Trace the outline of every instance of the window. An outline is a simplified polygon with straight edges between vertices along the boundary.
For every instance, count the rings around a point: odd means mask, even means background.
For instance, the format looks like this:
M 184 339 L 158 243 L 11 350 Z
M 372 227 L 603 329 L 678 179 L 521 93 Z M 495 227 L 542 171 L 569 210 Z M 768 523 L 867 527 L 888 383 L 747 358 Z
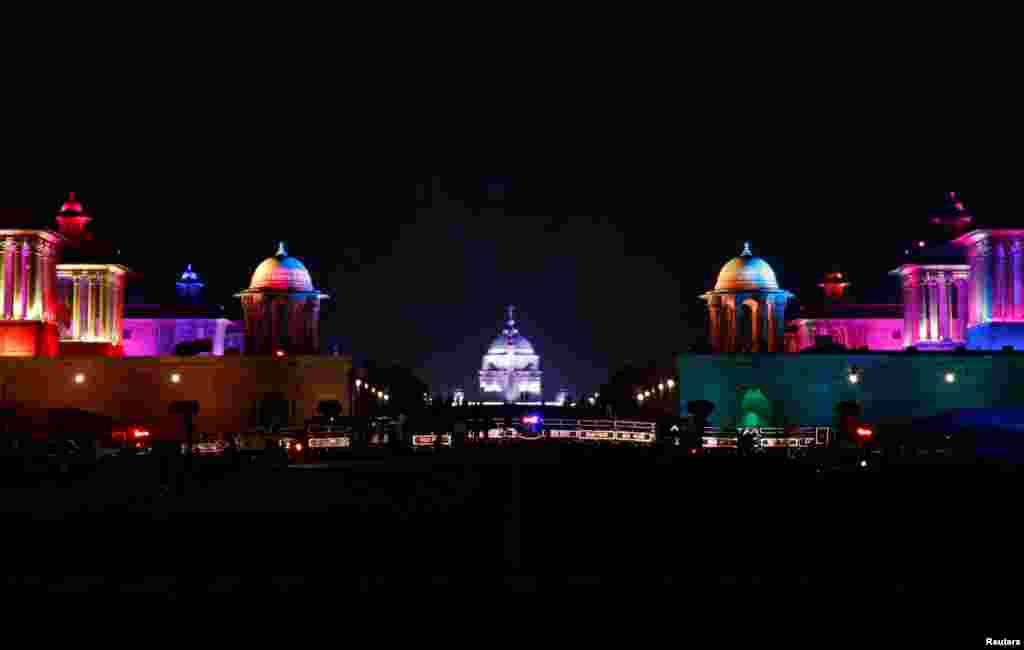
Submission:
M 955 284 L 950 284 L 948 293 L 950 305 L 951 319 L 955 319 L 959 318 L 958 313 L 958 290 Z

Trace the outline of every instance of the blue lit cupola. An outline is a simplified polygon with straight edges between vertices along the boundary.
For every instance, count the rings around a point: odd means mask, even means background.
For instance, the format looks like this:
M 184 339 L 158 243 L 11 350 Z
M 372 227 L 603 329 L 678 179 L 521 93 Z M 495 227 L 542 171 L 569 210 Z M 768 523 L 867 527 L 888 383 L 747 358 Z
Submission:
M 197 301 L 201 298 L 203 289 L 205 285 L 201 282 L 197 273 L 193 269 L 190 263 L 176 284 L 178 298 L 184 301 Z

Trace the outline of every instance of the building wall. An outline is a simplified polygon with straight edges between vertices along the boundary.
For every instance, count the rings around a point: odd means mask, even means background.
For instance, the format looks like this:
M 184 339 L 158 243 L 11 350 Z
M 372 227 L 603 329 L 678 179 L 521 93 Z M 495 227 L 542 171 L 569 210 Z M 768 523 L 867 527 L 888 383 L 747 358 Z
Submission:
M 741 403 L 759 389 L 767 400 L 769 425 L 778 426 L 792 424 L 825 426 L 833 423 L 835 406 L 841 401 L 856 401 L 862 404 L 864 416 L 874 422 L 896 421 L 932 416 L 954 409 L 1024 406 L 1024 355 L 1009 353 L 900 353 L 833 354 L 719 355 L 684 354 L 679 357 L 680 412 L 685 415 L 687 401 L 706 400 L 716 405 L 710 423 L 719 426 L 735 426 L 746 413 Z M 854 385 L 848 380 L 852 368 L 861 369 L 860 381 Z M 956 374 L 955 384 L 945 382 L 945 374 L 951 371 Z
M 225 319 L 124 319 L 124 355 L 129 357 L 173 355 L 175 346 L 181 343 L 201 339 L 211 339 L 213 343 L 213 356 L 222 356 L 226 349 L 233 347 L 241 349 L 244 345 L 244 332 L 240 335 L 228 336 L 229 329 L 241 327 L 241 324 Z
M 870 318 L 827 318 L 825 319 L 811 319 L 796 321 L 797 330 L 793 341 L 787 345 L 787 351 L 792 352 L 802 351 L 815 346 L 818 336 L 831 336 L 834 343 L 841 344 L 852 350 L 866 347 L 872 351 L 897 351 L 903 349 L 903 337 L 904 319 Z
M 179 439 L 184 433 L 182 418 L 168 414 L 174 401 L 199 401 L 201 411 L 195 421 L 197 433 L 224 434 L 244 430 L 256 424 L 260 402 L 267 394 L 279 392 L 295 404 L 291 424 L 301 424 L 315 415 L 319 401 L 336 400 L 342 403 L 345 415 L 351 412 L 349 382 L 352 361 L 347 357 L 292 357 L 285 360 L 236 357 L 178 358 L 171 357 L 114 359 L 91 358 L 73 359 L 0 359 L 0 400 L 40 408 L 75 408 L 113 417 L 122 424 L 147 427 L 160 439 Z M 74 380 L 81 373 L 86 380 L 80 384 Z M 180 383 L 171 382 L 175 373 L 180 375 Z

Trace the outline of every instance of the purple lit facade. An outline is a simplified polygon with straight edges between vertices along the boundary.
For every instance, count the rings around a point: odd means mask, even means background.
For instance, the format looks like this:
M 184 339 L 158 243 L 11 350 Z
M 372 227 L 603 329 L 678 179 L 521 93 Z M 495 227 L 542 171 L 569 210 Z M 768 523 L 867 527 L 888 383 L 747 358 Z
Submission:
M 961 348 L 979 350 L 1024 349 L 1024 229 L 970 229 L 974 218 L 963 212 L 931 220 L 946 227 L 950 243 L 919 250 L 921 261 L 905 264 L 890 273 L 901 280 L 902 303 L 887 305 L 856 304 L 845 295 L 850 284 L 839 271 L 827 274 L 824 283 L 824 304 L 806 309 L 784 321 L 785 298 L 769 265 L 747 251 L 724 266 L 715 290 L 701 297 L 708 301 L 711 341 L 714 352 L 779 351 L 770 334 L 785 321 L 784 352 L 799 352 L 833 344 L 860 351 L 898 351 L 913 347 L 921 351 L 948 352 Z

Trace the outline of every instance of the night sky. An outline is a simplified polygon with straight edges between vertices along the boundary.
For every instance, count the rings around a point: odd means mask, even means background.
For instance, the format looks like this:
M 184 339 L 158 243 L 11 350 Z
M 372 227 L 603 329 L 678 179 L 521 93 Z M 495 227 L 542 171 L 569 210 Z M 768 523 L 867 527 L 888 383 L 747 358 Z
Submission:
M 594 390 L 624 363 L 670 362 L 674 353 L 685 350 L 703 328 L 704 308 L 697 295 L 713 287 L 719 269 L 750 240 L 753 252 L 771 263 L 783 287 L 813 299 L 823 272 L 839 264 L 863 302 L 899 302 L 898 282 L 886 274 L 899 264 L 912 239 L 929 238 L 928 213 L 949 209 L 942 191 L 926 194 L 832 186 L 773 188 L 715 183 L 702 187 L 669 175 L 605 174 L 414 177 L 415 209 L 409 213 L 410 186 L 404 178 L 348 178 L 320 188 L 295 184 L 227 186 L 213 182 L 169 189 L 79 189 L 79 196 L 94 213 L 93 231 L 121 247 L 121 262 L 144 275 L 128 293 L 157 302 L 188 262 L 201 274 L 215 302 L 238 308 L 231 294 L 246 287 L 253 269 L 283 241 L 309 268 L 317 286 L 336 298 L 325 305 L 324 341 L 335 340 L 359 362 L 367 359 L 410 366 L 439 393 L 460 384 L 472 391 L 484 350 L 500 331 L 506 304 L 518 306 L 520 328 L 541 355 L 548 399 L 563 385 L 577 394 Z M 0 227 L 51 225 L 63 193 L 0 192 L 0 207 L 28 209 L 0 214 Z M 998 196 L 963 194 L 962 199 L 982 223 L 1011 205 Z

